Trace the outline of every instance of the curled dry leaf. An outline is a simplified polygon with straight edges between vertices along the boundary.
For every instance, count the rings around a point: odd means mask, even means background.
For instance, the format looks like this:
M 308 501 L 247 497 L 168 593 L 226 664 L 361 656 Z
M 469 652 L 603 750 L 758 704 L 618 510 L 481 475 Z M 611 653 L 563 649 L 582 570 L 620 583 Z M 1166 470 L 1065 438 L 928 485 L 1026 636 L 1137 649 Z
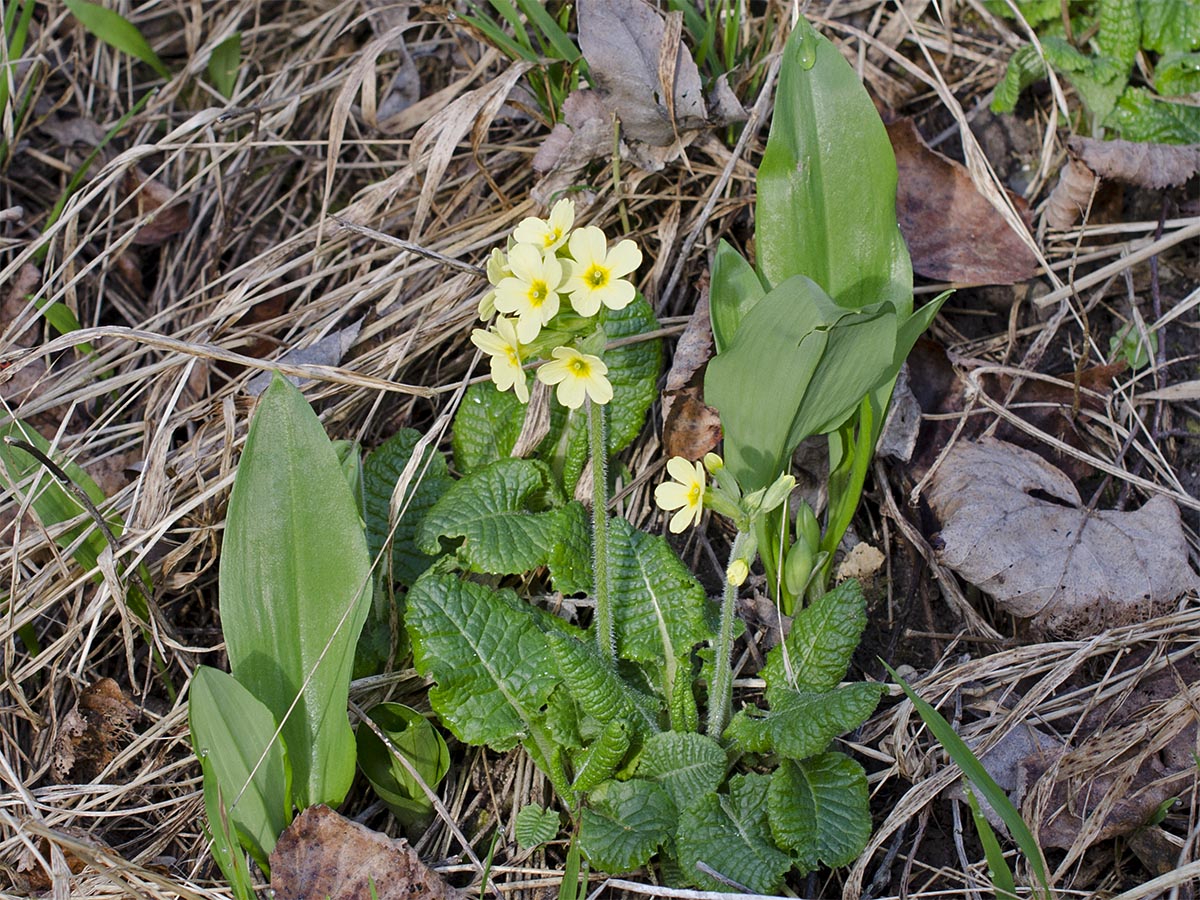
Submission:
M 1074 135 L 1068 141 L 1068 147 L 1073 157 L 1080 161 L 1098 177 L 1149 189 L 1158 189 L 1182 185 L 1200 172 L 1200 145 L 1168 145 L 1117 140 L 1105 141 Z
M 1075 159 L 1069 159 L 1060 172 L 1058 182 L 1048 198 L 1045 210 L 1045 221 L 1052 228 L 1069 228 L 1079 220 L 1087 210 L 1097 186 L 1097 179 L 1094 173 L 1083 163 Z
M 703 291 L 699 302 L 678 342 L 662 396 L 664 426 L 663 431 L 664 450 L 668 456 L 682 456 L 690 460 L 697 460 L 716 447 L 722 435 L 718 412 L 703 403 L 701 388 L 704 370 L 713 353 L 713 345 L 707 291 Z
M 680 37 L 679 28 L 667 29 L 668 22 L 656 8 L 643 0 L 579 0 L 579 47 L 609 107 L 620 118 L 625 135 L 630 139 L 658 146 L 673 145 L 683 132 L 706 126 L 706 112 L 698 68 Z
M 276 900 L 360 900 L 371 896 L 381 900 L 460 900 L 464 896 L 423 863 L 404 839 L 392 839 L 345 818 L 326 806 L 317 805 L 302 812 L 281 835 L 270 857 L 271 885 Z
M 346 327 L 330 333 L 310 345 L 288 350 L 278 357 L 278 362 L 294 365 L 338 366 L 357 338 L 362 326 L 361 318 Z M 253 396 L 259 396 L 271 384 L 272 372 L 261 372 L 246 384 L 246 391 Z M 299 385 L 301 379 L 294 376 L 285 376 L 294 384 Z
M 555 172 L 572 173 L 579 171 L 594 159 L 612 154 L 613 128 L 610 115 L 596 91 L 580 90 L 572 93 L 564 101 L 562 107 L 562 120 L 556 124 L 537 151 L 532 162 L 534 170 L 540 174 Z
M 926 147 L 911 118 L 901 118 L 887 126 L 898 168 L 897 211 L 900 227 L 911 254 L 913 270 L 926 277 L 946 281 L 977 284 L 1011 284 L 1031 278 L 1039 264 L 1028 246 L 1009 226 L 988 200 L 976 189 L 965 166 Z M 1011 197 L 1019 210 L 1024 209 L 1024 201 L 1015 196 Z
M 76 704 L 59 723 L 53 747 L 52 775 L 60 782 L 88 783 L 94 781 L 112 760 L 130 733 L 130 725 L 137 712 L 137 707 L 127 698 L 117 682 L 110 678 L 102 678 L 81 693 Z
M 935 474 L 927 496 L 941 524 L 941 560 L 964 578 L 992 595 L 1003 611 L 1031 620 L 1035 627 L 1057 635 L 1082 637 L 1109 627 L 1141 621 L 1169 609 L 1182 594 L 1200 588 L 1200 580 L 1188 564 L 1188 552 L 1177 506 L 1166 497 L 1156 496 L 1135 511 L 1092 511 L 1085 509 L 1073 483 L 1063 473 L 1032 452 L 998 440 L 985 439 L 977 443 L 958 443 Z

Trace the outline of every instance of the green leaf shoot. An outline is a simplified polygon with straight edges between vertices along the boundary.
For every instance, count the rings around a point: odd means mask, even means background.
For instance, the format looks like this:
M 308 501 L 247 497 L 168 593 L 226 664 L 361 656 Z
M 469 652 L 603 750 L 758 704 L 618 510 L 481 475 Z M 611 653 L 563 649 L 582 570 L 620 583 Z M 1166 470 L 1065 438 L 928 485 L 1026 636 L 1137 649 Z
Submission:
M 81 0 L 65 0 L 66 6 L 86 30 L 115 49 L 132 56 L 150 65 L 158 75 L 165 79 L 171 79 L 170 72 L 137 28 L 120 14 L 101 5 Z
M 561 824 L 560 816 L 556 811 L 533 804 L 527 804 L 518 811 L 514 821 L 514 836 L 520 848 L 524 851 L 532 850 L 553 840 L 558 834 Z

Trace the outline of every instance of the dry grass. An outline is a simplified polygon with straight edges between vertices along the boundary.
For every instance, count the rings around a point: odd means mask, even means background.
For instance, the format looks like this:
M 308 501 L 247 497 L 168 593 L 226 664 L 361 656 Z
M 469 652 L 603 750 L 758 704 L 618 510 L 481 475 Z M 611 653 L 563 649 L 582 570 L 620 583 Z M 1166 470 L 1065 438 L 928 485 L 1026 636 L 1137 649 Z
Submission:
M 145 90 L 148 72 L 90 37 L 57 5 L 41 8 L 26 59 L 36 109 L 17 132 L 3 122 L 13 155 L 2 182 L 0 394 L 4 414 L 36 424 L 62 457 L 81 464 L 101 483 L 126 526 L 114 554 L 127 568 L 144 562 L 153 582 L 152 644 L 180 689 L 198 663 L 222 664 L 215 585 L 225 503 L 252 404 L 244 385 L 260 370 L 309 375 L 306 391 L 332 434 L 374 445 L 403 425 L 443 431 L 475 366 L 466 338 L 484 282 L 472 270 L 534 206 L 530 160 L 547 130 L 520 100 L 522 66 L 514 65 L 432 9 L 412 12 L 407 24 L 381 3 L 168 2 L 122 7 L 176 73 L 107 148 L 53 227 L 46 218 L 97 132 L 112 126 Z M 202 839 L 199 771 L 188 743 L 185 691 L 171 701 L 116 579 L 82 571 L 54 541 L 69 525 L 43 529 L 18 491 L 0 505 L 4 614 L 0 629 L 0 879 L 19 891 L 31 876 L 59 896 L 224 897 Z M 919 686 L 935 704 L 958 696 L 965 735 L 989 745 L 1026 720 L 1068 736 L 1084 715 L 1200 649 L 1200 617 L 1188 607 L 1171 616 L 1080 642 L 1014 646 L 970 660 L 935 641 L 916 650 L 934 671 Z M 579 197 L 584 219 L 612 228 L 622 209 L 649 258 L 640 286 L 670 329 L 693 310 L 708 253 L 722 234 L 745 239 L 764 129 L 732 148 L 710 135 L 657 174 L 624 167 L 619 194 L 606 166 Z M 845 48 L 877 95 L 928 123 L 926 134 L 977 118 L 1015 36 L 973 2 L 940 2 L 944 23 L 925 2 L 829 1 L 809 11 Z M 878 829 L 867 854 L 850 872 L 804 884 L 808 895 L 856 897 L 879 874 L 875 897 L 890 893 L 892 869 L 905 868 L 909 896 L 971 896 L 983 879 L 981 853 L 929 854 L 915 833 L 955 774 L 904 703 L 883 710 L 852 743 L 870 763 Z M 1047 263 L 1048 323 L 1019 302 L 1007 327 L 964 333 L 962 316 L 938 327 L 950 349 L 1020 376 L 1045 370 L 1043 359 L 1074 360 L 1089 340 L 1100 357 L 1100 337 L 1083 325 L 1128 285 L 1145 284 L 1148 255 L 1127 242 L 1154 235 L 1150 218 L 1050 235 L 1038 248 Z M 464 884 L 479 873 L 453 832 L 460 829 L 482 854 L 494 824 L 508 828 L 517 805 L 550 798 L 550 790 L 526 758 L 461 751 L 441 794 L 448 815 L 419 841 L 420 852 Z M 1089 461 L 1133 489 L 1166 493 L 1194 511 L 1196 481 L 1183 482 L 1167 416 L 1196 417 L 1194 405 L 1122 405 L 1140 386 L 1128 378 L 1090 432 Z M 80 693 L 104 676 L 116 680 L 135 711 L 126 722 L 115 715 L 110 749 L 87 784 L 56 776 Z M 1186 684 L 1175 699 L 1083 736 L 1070 766 L 1106 768 L 1133 741 L 1150 754 L 1195 719 L 1199 696 Z M 498 844 L 493 879 L 509 897 L 544 896 L 560 879 L 558 850 L 523 855 L 507 837 Z M 1014 624 L 992 616 L 929 556 L 949 610 L 941 619 L 963 638 L 1011 639 Z M 1153 317 L 1193 346 L 1198 273 L 1184 246 L 1173 251 L 1181 274 Z M 340 367 L 288 366 L 273 359 L 356 321 L 362 332 Z M 645 473 L 621 500 L 625 514 L 653 527 L 648 493 L 660 455 L 654 426 L 629 451 L 633 470 Z M 1063 892 L 1120 891 L 1115 874 L 1097 867 L 1081 844 L 1055 859 Z M 219 98 L 202 77 L 213 47 L 240 30 L 244 63 L 232 102 Z M 1197 878 L 1194 813 L 1185 812 L 1177 871 L 1121 900 L 1179 892 Z M 166 189 L 162 209 L 185 203 L 187 226 L 166 240 L 139 245 L 155 212 L 138 205 L 152 184 Z M 1055 105 L 1046 105 L 1029 191 L 1036 202 L 1060 160 Z M 421 680 L 405 670 L 356 685 L 351 699 L 424 701 Z M 420 76 L 422 100 L 387 119 L 387 87 L 401 66 L 400 34 Z M 896 501 L 879 466 L 881 521 L 929 552 L 911 509 Z M 1015 217 L 984 148 L 958 129 L 975 183 Z M 54 301 L 75 310 L 84 331 L 55 338 L 36 309 Z M 461 264 L 458 268 L 372 238 L 363 228 L 396 235 Z M 345 808 L 378 828 L 388 819 L 360 788 Z M 702 538 L 683 555 L 700 570 L 716 562 Z M 1003 418 L 1009 400 L 980 393 L 982 407 Z M 666 895 L 640 879 L 612 889 Z M 1168 223 L 1165 236 L 1197 225 L 1194 215 Z M 907 565 L 897 536 L 888 570 Z M 18 634 L 36 633 L 41 652 L 30 654 Z M 777 20 L 792 10 L 771 0 Z

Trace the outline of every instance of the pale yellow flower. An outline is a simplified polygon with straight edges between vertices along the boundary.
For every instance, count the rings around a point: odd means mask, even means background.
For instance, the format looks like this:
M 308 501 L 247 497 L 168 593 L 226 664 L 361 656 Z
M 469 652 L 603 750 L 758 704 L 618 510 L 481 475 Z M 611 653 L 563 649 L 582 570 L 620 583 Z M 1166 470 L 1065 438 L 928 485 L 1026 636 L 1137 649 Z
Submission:
M 544 252 L 534 245 L 518 244 L 513 247 L 507 258 L 511 274 L 501 279 L 496 289 L 495 306 L 500 312 L 517 316 L 516 332 L 521 343 L 530 343 L 535 339 L 543 326 L 558 313 L 564 274 L 562 265 L 552 252 Z
M 522 220 L 515 229 L 513 236 L 516 242 L 532 244 L 548 251 L 557 250 L 566 240 L 574 221 L 574 202 L 568 199 L 561 199 L 554 204 L 547 219 L 528 217 Z
M 478 316 L 480 320 L 487 321 L 496 313 L 495 298 L 496 294 L 495 287 L 506 277 L 511 275 L 506 255 L 498 248 L 493 249 L 486 266 L 487 279 L 493 288 L 485 293 L 480 300 L 478 310 Z
M 636 297 L 635 285 L 622 277 L 633 272 L 641 263 L 642 253 L 632 240 L 623 240 L 611 249 L 607 248 L 605 237 L 599 228 L 589 226 L 575 231 L 571 234 L 568 245 L 572 260 L 569 265 L 569 275 L 563 291 L 570 295 L 571 306 L 582 316 L 594 316 L 602 305 L 614 310 L 622 309 Z
M 522 368 L 519 343 L 515 326 L 513 320 L 501 317 L 494 323 L 494 330 L 474 329 L 471 336 L 472 343 L 490 357 L 491 376 L 498 389 L 502 391 L 512 388 L 521 403 L 528 403 L 529 393 L 525 373 Z
M 690 525 L 698 524 L 702 515 L 705 490 L 705 470 L 701 462 L 691 463 L 683 457 L 674 456 L 667 463 L 667 471 L 673 480 L 660 484 L 655 491 L 655 503 L 665 511 L 679 510 L 670 518 L 669 529 L 672 533 L 680 533 Z
M 606 377 L 607 367 L 599 357 L 582 353 L 572 348 L 559 346 L 552 351 L 553 360 L 542 365 L 537 372 L 538 379 L 548 385 L 557 385 L 556 397 L 562 405 L 574 410 L 582 406 L 585 396 L 600 405 L 606 404 L 612 399 L 613 391 L 611 384 Z

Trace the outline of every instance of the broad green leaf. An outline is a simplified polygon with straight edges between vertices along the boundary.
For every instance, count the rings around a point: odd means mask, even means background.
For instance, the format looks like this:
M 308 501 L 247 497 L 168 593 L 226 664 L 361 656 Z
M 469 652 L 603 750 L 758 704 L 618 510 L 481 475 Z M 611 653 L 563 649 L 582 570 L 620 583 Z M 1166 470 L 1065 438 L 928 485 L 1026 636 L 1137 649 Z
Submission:
M 1064 38 L 1046 35 L 1041 41 L 1047 62 L 1070 82 L 1095 120 L 1100 123 L 1109 115 L 1125 88 L 1128 78 L 1128 67 L 1117 58 L 1104 55 L 1092 56 L 1082 53 Z
M 795 691 L 784 688 L 773 689 L 768 693 L 769 711 L 743 709 L 735 715 L 725 733 L 747 751 L 757 753 L 773 752 L 790 759 L 801 760 L 825 751 L 833 739 L 856 728 L 869 717 L 874 710 L 883 691 L 883 685 L 871 683 L 857 683 L 826 691 Z
M 491 380 L 469 386 L 454 419 L 452 444 L 456 469 L 466 475 L 490 462 L 509 457 L 522 428 L 527 408 L 511 391 L 499 391 Z
M 220 870 L 230 885 L 236 900 L 256 900 L 256 895 L 244 852 L 238 839 L 236 829 L 228 814 L 227 799 L 222 791 L 210 759 L 206 757 L 199 757 L 204 786 L 204 797 L 207 822 L 203 826 L 204 835 L 211 840 L 213 856 Z M 216 785 L 214 789 L 208 790 L 209 784 Z
M 728 891 L 729 886 L 706 874 L 697 866 L 700 862 L 752 892 L 763 894 L 776 894 L 793 861 L 774 845 L 767 820 L 767 799 L 770 775 L 751 774 L 732 777 L 728 795 L 707 793 L 680 815 L 677 838 L 678 859 L 686 879 L 705 890 Z
M 675 808 L 665 791 L 653 782 L 636 779 L 624 782 L 607 781 L 591 793 L 581 816 L 580 846 L 594 868 L 614 874 L 626 872 L 644 865 L 661 845 L 670 839 L 676 824 Z
M 566 595 L 592 592 L 594 584 L 594 573 L 592 563 L 591 523 L 587 510 L 578 502 L 572 501 L 560 510 L 553 546 L 547 558 L 554 589 Z
M 236 87 L 238 73 L 241 63 L 241 35 L 239 31 L 227 38 L 215 47 L 211 53 L 207 69 L 210 80 L 219 93 L 227 99 L 231 98 Z
M 813 279 L 840 307 L 855 308 L 890 300 L 902 321 L 912 309 L 912 273 L 908 253 L 897 223 L 895 205 L 897 172 L 890 141 L 871 99 L 840 51 L 802 19 L 787 41 L 769 137 L 757 180 L 756 244 L 759 270 L 772 287 L 799 273 Z
M 546 564 L 569 514 L 561 508 L 549 509 L 551 481 L 546 467 L 538 461 L 507 458 L 489 464 L 451 485 L 423 518 L 418 529 L 416 543 L 420 550 L 431 555 L 439 552 L 442 538 L 463 538 L 459 553 L 474 571 L 498 574 L 519 574 Z
M 1161 53 L 1186 52 L 1200 49 L 1200 5 L 1193 0 L 1141 0 L 1139 4 L 1142 24 L 1141 44 L 1146 49 Z
M 367 723 L 359 723 L 356 733 L 358 762 L 376 794 L 389 808 L 403 827 L 411 832 L 423 830 L 433 812 L 433 805 L 420 784 Z M 430 788 L 435 790 L 450 769 L 449 749 L 441 735 L 422 713 L 403 704 L 386 702 L 376 705 L 367 714 L 400 754 L 404 756 Z
M 689 654 L 694 646 L 715 636 L 705 620 L 706 592 L 661 537 L 647 534 L 635 528 L 625 519 L 619 517 L 609 520 L 609 560 L 612 594 L 621 600 L 613 607 L 618 654 L 623 658 L 640 662 L 674 661 Z
M 1180 96 L 1200 92 L 1200 52 L 1170 54 L 1160 59 L 1154 70 L 1154 88 L 1160 95 L 1169 97 Z
M 398 499 L 398 523 L 392 539 L 391 573 L 396 581 L 410 586 L 435 558 L 416 547 L 416 536 L 421 522 L 428 511 L 453 483 L 444 457 L 430 446 L 402 497 Z M 392 494 L 422 435 L 413 429 L 402 429 L 367 456 L 363 466 L 363 488 L 368 544 L 372 558 L 381 553 L 390 531 L 389 520 Z
M 795 687 L 811 691 L 827 691 L 837 686 L 845 676 L 866 624 L 866 601 L 858 582 L 850 578 L 806 607 L 796 615 L 786 639 L 769 652 L 766 665 L 761 674 L 770 688 Z
M 605 350 L 604 357 L 614 395 L 607 407 L 607 445 L 611 456 L 628 447 L 641 431 L 647 412 L 657 397 L 657 382 L 662 366 L 662 342 L 658 338 Z M 568 411 L 555 402 L 552 406 L 551 429 L 538 452 L 562 477 L 563 488 L 570 495 L 574 490 L 588 456 L 587 421 L 582 408 L 568 416 Z M 639 294 L 633 302 L 620 311 L 606 310 L 602 324 L 609 342 L 632 337 L 656 330 L 658 323 L 648 302 Z
M 528 804 L 519 809 L 514 822 L 514 836 L 520 848 L 526 852 L 549 842 L 557 836 L 561 825 L 560 815 L 555 811 L 533 804 Z
M 592 642 L 583 642 L 558 631 L 545 634 L 563 682 L 573 695 L 584 713 L 604 724 L 618 718 L 626 723 L 632 735 L 639 735 L 658 730 L 656 718 L 657 710 L 653 699 L 637 691 L 624 682 L 609 660 L 601 655 Z
M 418 580 L 408 594 L 406 623 L 411 636 L 416 670 L 438 683 L 429 692 L 430 702 L 449 729 L 466 744 L 486 744 L 499 752 L 511 749 L 528 730 L 528 723 L 537 716 L 559 680 L 555 659 L 542 632 L 523 607 L 528 606 L 509 590 L 495 592 L 485 586 L 445 574 L 427 573 Z
M 118 13 L 101 5 L 79 0 L 65 0 L 66 6 L 84 28 L 96 37 L 118 50 L 128 54 L 148 64 L 162 77 L 169 80 L 172 75 L 137 28 Z
M 797 867 L 803 875 L 823 864 L 830 867 L 847 865 L 859 855 L 871 835 L 871 821 L 866 774 L 858 763 L 841 753 L 831 752 L 801 761 L 785 760 L 772 775 L 768 798 L 769 821 L 776 844 L 794 853 Z
M 370 560 L 358 507 L 331 443 L 301 392 L 277 375 L 259 401 L 230 496 L 219 574 L 220 615 L 233 675 L 267 706 L 280 723 L 294 774 L 294 796 L 301 809 L 317 803 L 340 804 L 354 776 L 355 745 L 346 710 L 354 650 L 371 602 Z
M 637 777 L 658 783 L 666 790 L 678 809 L 685 809 L 693 803 L 695 798 L 716 791 L 723 780 L 726 768 L 726 753 L 716 741 L 704 735 L 671 731 L 654 734 L 647 739 L 638 762 Z
M 282 742 L 275 735 L 277 725 L 269 709 L 229 674 L 207 666 L 199 666 L 192 680 L 189 698 L 189 724 L 193 748 L 205 768 L 204 789 L 207 805 L 219 795 L 224 814 L 257 861 L 265 865 L 278 837 L 289 824 L 292 816 L 288 763 Z M 223 824 L 210 813 L 210 827 L 216 836 Z
M 710 298 L 710 318 L 716 351 L 721 354 L 728 348 L 742 320 L 751 307 L 766 295 L 766 290 L 754 268 L 730 245 L 721 238 L 714 256 L 709 294 Z
M 1173 144 L 1191 144 L 1200 143 L 1200 108 L 1179 103 L 1172 103 L 1157 99 L 1152 93 L 1144 89 L 1131 87 L 1125 91 L 1106 124 L 1114 128 L 1124 140 Z

